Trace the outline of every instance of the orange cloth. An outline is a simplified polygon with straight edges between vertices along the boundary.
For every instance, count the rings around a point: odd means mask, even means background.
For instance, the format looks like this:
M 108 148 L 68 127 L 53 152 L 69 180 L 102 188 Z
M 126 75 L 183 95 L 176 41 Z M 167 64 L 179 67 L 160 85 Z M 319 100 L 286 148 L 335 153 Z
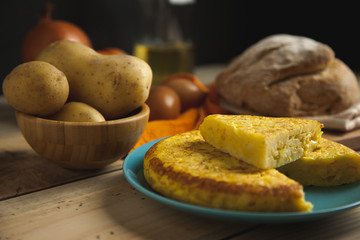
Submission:
M 217 113 L 222 114 L 226 114 L 228 113 L 218 105 L 219 99 L 217 95 L 213 84 L 210 84 L 209 91 L 203 105 L 197 108 L 192 108 L 188 110 L 181 114 L 178 118 L 169 120 L 157 120 L 149 121 L 141 137 L 134 147 L 134 149 L 148 142 L 161 138 L 197 129 L 207 115 Z
M 192 108 L 188 110 L 181 114 L 178 118 L 169 120 L 159 120 L 149 121 L 141 137 L 137 143 L 134 147 L 134 149 L 150 141 L 169 136 L 188 131 L 192 130 L 197 129 L 200 124 L 206 115 L 202 107 L 198 108 Z

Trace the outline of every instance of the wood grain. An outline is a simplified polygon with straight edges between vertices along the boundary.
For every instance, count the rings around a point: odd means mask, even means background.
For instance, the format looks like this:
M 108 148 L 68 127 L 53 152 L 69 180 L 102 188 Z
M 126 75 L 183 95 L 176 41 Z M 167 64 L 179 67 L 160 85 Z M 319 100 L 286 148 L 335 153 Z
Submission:
M 262 225 L 261 227 L 250 230 L 245 233 L 240 233 L 229 238 L 229 240 L 248 240 L 259 239 L 296 240 L 305 240 L 336 239 L 340 240 L 349 239 L 360 239 L 360 234 L 359 230 L 360 226 L 360 209 L 356 207 L 356 209 L 348 211 L 344 213 L 320 220 L 300 223 L 295 223 L 283 225 Z
M 63 168 L 43 158 L 36 153 L 29 147 L 22 149 L 0 149 L 0 179 L 1 185 L 0 190 L 0 200 L 9 198 L 47 188 L 81 179 L 92 176 L 102 174 L 109 171 L 120 170 L 122 166 L 122 160 L 117 161 L 110 165 L 102 169 L 96 170 L 72 170 Z
M 357 151 L 359 151 L 360 149 L 360 129 L 355 129 L 355 130 L 348 132 L 324 131 L 323 137 L 340 143 L 344 145 Z
M 0 239 L 11 239 L 12 235 L 19 239 L 43 239 L 50 235 L 52 239 L 115 239 L 119 237 L 125 239 L 220 239 L 235 234 L 253 225 L 242 223 L 236 223 L 221 222 L 191 215 L 178 211 L 156 202 L 134 189 L 128 184 L 121 171 L 116 171 L 111 173 L 90 178 L 23 196 L 2 201 L 0 205 Z
M 73 170 L 65 169 L 54 164 L 43 158 L 33 151 L 29 145 L 25 140 L 16 124 L 15 111 L 5 102 L 3 96 L 0 99 L 0 181 L 0 200 L 6 199 L 62 184 L 92 176 L 97 175 L 116 170 L 120 170 L 122 166 L 122 160 L 117 161 L 103 169 L 97 170 Z

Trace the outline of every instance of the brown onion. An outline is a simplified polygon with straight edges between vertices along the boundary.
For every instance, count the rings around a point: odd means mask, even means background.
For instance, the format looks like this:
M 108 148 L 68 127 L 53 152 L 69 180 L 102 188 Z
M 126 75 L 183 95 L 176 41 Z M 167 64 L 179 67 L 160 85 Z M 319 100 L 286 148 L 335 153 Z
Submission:
M 158 120 L 175 119 L 179 117 L 181 108 L 181 105 L 179 97 L 176 92 L 172 89 L 166 86 L 153 86 L 150 91 L 149 96 L 146 102 L 150 109 L 150 114 L 149 119 L 150 121 L 154 120 Z
M 170 75 L 162 81 L 162 85 L 172 88 L 178 95 L 180 99 L 181 103 L 181 113 L 191 108 L 198 107 L 203 104 L 209 90 L 194 74 L 188 73 L 176 73 L 171 75 Z
M 108 47 L 106 48 L 105 48 L 97 50 L 97 52 L 102 54 L 105 55 L 128 55 L 126 54 L 128 53 L 123 50 L 116 47 Z
M 47 4 L 44 12 L 40 17 L 37 25 L 30 29 L 24 39 L 22 46 L 22 60 L 25 62 L 35 60 L 40 51 L 51 43 L 60 40 L 69 40 L 78 42 L 90 47 L 92 47 L 91 41 L 87 35 L 82 29 L 75 25 L 69 22 L 60 20 L 54 20 L 50 17 L 53 10 L 53 5 Z

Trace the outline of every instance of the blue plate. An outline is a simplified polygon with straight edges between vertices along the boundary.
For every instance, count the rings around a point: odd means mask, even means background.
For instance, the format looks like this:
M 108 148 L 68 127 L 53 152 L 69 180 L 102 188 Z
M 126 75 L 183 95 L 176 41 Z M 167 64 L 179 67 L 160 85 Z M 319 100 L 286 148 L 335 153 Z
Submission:
M 128 182 L 139 191 L 148 196 L 164 204 L 189 213 L 211 218 L 228 221 L 262 223 L 283 223 L 314 220 L 322 218 L 354 208 L 360 204 L 360 183 L 356 183 L 333 187 L 304 187 L 306 200 L 311 202 L 314 206 L 313 211 L 304 213 L 269 213 L 247 212 L 222 210 L 198 206 L 177 201 L 163 196 L 153 190 L 147 183 L 144 177 L 143 170 L 143 161 L 145 154 L 149 148 L 161 139 L 159 139 L 143 145 L 132 151 L 125 159 L 123 166 L 123 172 Z

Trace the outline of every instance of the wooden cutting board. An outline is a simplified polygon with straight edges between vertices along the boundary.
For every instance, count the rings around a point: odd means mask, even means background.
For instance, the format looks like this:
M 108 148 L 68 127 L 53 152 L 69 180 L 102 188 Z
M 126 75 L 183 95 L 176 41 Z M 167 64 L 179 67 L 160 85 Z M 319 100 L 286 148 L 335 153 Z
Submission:
M 347 132 L 340 132 L 336 131 L 324 130 L 324 132 L 323 137 L 340 143 L 345 145 L 357 151 L 360 151 L 360 129 L 355 129 L 355 130 Z

